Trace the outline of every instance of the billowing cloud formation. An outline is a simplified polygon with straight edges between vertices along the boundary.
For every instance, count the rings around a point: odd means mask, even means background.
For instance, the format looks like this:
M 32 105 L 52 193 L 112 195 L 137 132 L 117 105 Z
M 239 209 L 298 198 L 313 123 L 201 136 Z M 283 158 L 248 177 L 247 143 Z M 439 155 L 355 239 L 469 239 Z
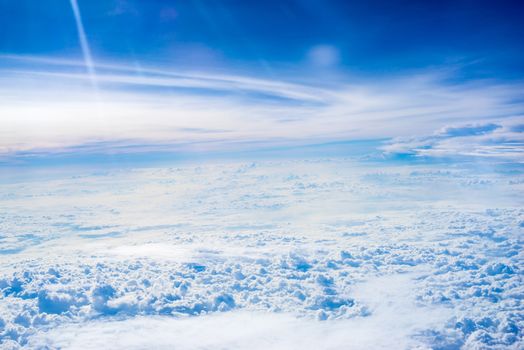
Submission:
M 470 154 L 484 154 L 498 148 L 517 153 L 520 141 L 517 121 L 524 111 L 524 103 L 518 99 L 522 86 L 518 84 L 498 84 L 493 82 L 451 83 L 447 74 L 430 72 L 413 76 L 387 79 L 356 79 L 340 82 L 310 80 L 298 81 L 274 80 L 229 74 L 176 72 L 167 70 L 104 64 L 97 64 L 97 92 L 93 87 L 81 63 L 34 58 L 4 57 L 13 63 L 9 68 L 4 67 L 0 79 L 1 104 L 0 155 L 12 157 L 23 152 L 88 152 L 93 146 L 103 152 L 135 152 L 138 145 L 147 145 L 155 149 L 200 150 L 240 149 L 250 147 L 301 145 L 344 140 L 397 138 L 402 141 L 386 146 L 388 153 L 404 147 L 417 154 L 435 154 L 445 149 L 450 152 L 455 149 L 452 143 L 465 139 L 481 142 L 482 147 L 489 145 L 490 151 L 477 149 L 472 143 Z M 434 130 L 442 130 L 427 139 L 420 135 L 431 135 Z M 444 129 L 448 125 L 468 125 L 464 128 L 450 127 Z M 507 125 L 508 118 L 512 118 L 514 126 Z

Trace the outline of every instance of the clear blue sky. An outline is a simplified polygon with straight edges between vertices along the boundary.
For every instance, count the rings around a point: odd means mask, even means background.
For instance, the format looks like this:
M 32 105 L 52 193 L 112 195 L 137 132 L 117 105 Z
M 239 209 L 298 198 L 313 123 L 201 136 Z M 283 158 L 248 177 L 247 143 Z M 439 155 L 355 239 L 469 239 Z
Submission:
M 462 1 L 320 1 L 304 0 L 300 1 L 190 0 L 177 1 L 109 0 L 78 0 L 92 49 L 97 57 L 104 58 L 152 60 L 171 60 L 190 65 L 199 52 L 184 58 L 184 50 L 200 51 L 203 56 L 207 51 L 218 56 L 223 64 L 246 64 L 255 69 L 264 61 L 268 64 L 294 64 L 301 60 L 311 46 L 321 44 L 334 45 L 340 52 L 340 61 L 345 68 L 362 72 L 379 73 L 432 65 L 445 65 L 455 61 L 467 64 L 468 73 L 474 77 L 495 74 L 509 78 L 516 77 L 524 72 L 524 4 L 520 1 Z M 73 56 L 78 53 L 79 43 L 71 8 L 68 0 L 1 0 L 0 5 L 0 51 L 4 53 Z

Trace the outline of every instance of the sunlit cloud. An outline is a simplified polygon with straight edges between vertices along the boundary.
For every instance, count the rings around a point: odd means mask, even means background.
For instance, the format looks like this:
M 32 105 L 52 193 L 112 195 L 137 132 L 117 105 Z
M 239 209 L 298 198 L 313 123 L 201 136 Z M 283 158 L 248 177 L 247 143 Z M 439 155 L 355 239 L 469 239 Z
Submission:
M 334 84 L 324 84 L 305 78 L 301 81 L 270 80 L 258 77 L 219 73 L 199 72 L 192 73 L 166 69 L 109 64 L 96 64 L 100 93 L 97 99 L 90 87 L 90 76 L 82 71 L 82 62 L 24 57 L 4 56 L 15 63 L 2 69 L 0 93 L 2 97 L 0 139 L 0 152 L 5 157 L 14 157 L 21 152 L 59 152 L 96 150 L 100 152 L 135 152 L 138 144 L 142 150 L 176 150 L 187 152 L 194 150 L 241 150 L 246 147 L 306 145 L 325 142 L 392 138 L 398 140 L 385 147 L 387 152 L 392 152 L 408 139 L 418 142 L 421 135 L 431 135 L 437 130 L 445 130 L 438 142 L 444 146 L 444 135 L 461 133 L 455 126 L 470 125 L 503 125 L 503 121 L 520 119 L 524 111 L 524 102 L 519 99 L 521 83 L 501 84 L 491 81 L 464 83 L 450 83 L 448 74 L 435 72 L 422 72 L 418 75 L 385 79 L 360 79 Z M 463 129 L 474 135 L 461 135 L 481 140 L 483 129 Z M 417 149 L 416 154 L 437 155 L 435 147 Z M 473 148 L 486 145 L 479 143 L 471 145 L 471 155 L 483 153 Z M 489 135 L 496 135 L 502 130 L 488 129 Z M 448 146 L 448 153 L 455 148 Z

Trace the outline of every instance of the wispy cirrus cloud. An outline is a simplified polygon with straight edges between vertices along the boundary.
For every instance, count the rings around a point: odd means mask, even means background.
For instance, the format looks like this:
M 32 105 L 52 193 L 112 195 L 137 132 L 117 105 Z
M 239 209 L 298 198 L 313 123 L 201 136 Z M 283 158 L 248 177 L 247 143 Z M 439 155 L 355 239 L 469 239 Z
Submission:
M 80 152 L 89 152 L 93 147 L 77 148 L 82 145 L 95 145 L 98 152 L 135 152 L 137 144 L 146 149 L 175 149 L 190 153 L 191 149 L 240 150 L 247 145 L 255 147 L 310 144 L 335 141 L 392 138 L 396 140 L 384 147 L 386 153 L 407 152 L 411 154 L 437 155 L 441 152 L 464 152 L 464 148 L 453 147 L 453 143 L 466 139 L 471 140 L 469 155 L 487 154 L 487 138 L 492 137 L 491 151 L 496 146 L 510 153 L 518 148 L 518 134 L 508 123 L 519 119 L 524 113 L 524 102 L 519 95 L 523 87 L 521 83 L 502 84 L 494 81 L 450 82 L 448 72 L 423 72 L 417 75 L 377 79 L 348 77 L 337 81 L 321 81 L 305 76 L 299 81 L 281 80 L 214 72 L 178 72 L 174 70 L 112 64 L 96 64 L 99 93 L 95 96 L 90 86 L 90 76 L 84 73 L 83 62 L 34 57 L 2 56 L 9 63 L 0 68 L 1 93 L 0 118 L 0 154 L 13 158 L 22 153 L 68 152 L 74 149 Z

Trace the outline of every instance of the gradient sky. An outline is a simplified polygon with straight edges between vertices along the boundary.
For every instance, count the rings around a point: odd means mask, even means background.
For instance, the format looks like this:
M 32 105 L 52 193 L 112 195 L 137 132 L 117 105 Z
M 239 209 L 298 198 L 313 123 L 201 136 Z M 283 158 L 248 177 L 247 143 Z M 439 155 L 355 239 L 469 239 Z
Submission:
M 225 1 L 53 0 L 0 0 L 0 157 L 4 163 L 22 162 L 32 157 L 45 157 L 58 154 L 123 154 L 164 152 L 225 151 L 368 140 L 376 140 L 378 150 L 389 154 L 441 157 L 445 156 L 502 157 L 521 162 L 523 145 L 524 7 L 520 1 Z

